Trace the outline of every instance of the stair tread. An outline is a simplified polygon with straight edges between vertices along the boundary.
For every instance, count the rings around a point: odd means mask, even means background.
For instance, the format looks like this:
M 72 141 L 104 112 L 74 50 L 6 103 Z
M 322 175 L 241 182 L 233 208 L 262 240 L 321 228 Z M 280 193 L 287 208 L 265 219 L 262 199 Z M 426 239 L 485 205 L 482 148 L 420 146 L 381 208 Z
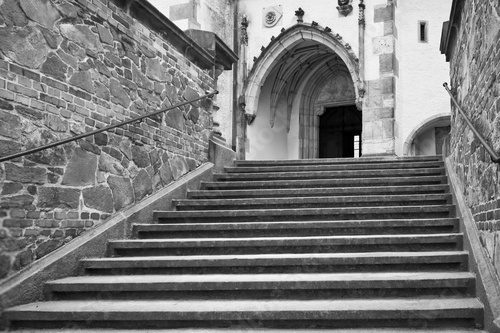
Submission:
M 449 329 L 445 328 L 435 329 L 427 328 L 429 329 L 405 328 L 381 328 L 359 329 L 296 329 L 277 329 L 255 328 L 250 329 L 228 328 L 192 328 L 184 329 L 180 328 L 160 329 L 147 329 L 147 333 L 234 333 L 489 333 L 482 330 L 457 328 Z M 146 332 L 142 329 L 107 329 L 103 328 L 83 329 L 74 328 L 70 329 L 42 329 L 16 330 L 16 332 L 23 333 L 91 333 L 95 332 L 102 333 L 141 333 Z
M 351 158 L 332 158 L 310 159 L 284 160 L 236 160 L 235 164 L 239 166 L 247 165 L 264 164 L 318 164 L 341 163 L 370 163 L 374 162 L 379 163 L 386 163 L 406 161 L 408 162 L 415 161 L 442 161 L 442 156 L 423 156 L 403 157 L 394 156 L 390 157 L 373 157 Z
M 178 230 L 192 230 L 192 228 L 197 228 L 211 230 L 225 230 L 226 228 L 237 229 L 253 229 L 257 227 L 261 227 L 267 229 L 278 229 L 294 227 L 323 228 L 339 227 L 345 225 L 387 225 L 391 224 L 402 225 L 419 225 L 423 224 L 438 225 L 448 225 L 458 222 L 458 218 L 438 218 L 434 219 L 385 219 L 363 220 L 342 220 L 320 221 L 293 221 L 267 222 L 263 221 L 259 222 L 218 222 L 182 223 L 156 224 L 146 223 L 148 224 L 135 223 L 134 226 L 147 229 L 158 230 Z
M 238 195 L 243 197 L 245 196 L 249 196 L 253 197 L 258 195 L 275 194 L 317 194 L 333 194 L 366 193 L 382 192 L 385 193 L 404 193 L 418 191 L 419 194 L 428 191 L 449 191 L 449 186 L 445 184 L 430 185 L 426 184 L 421 186 L 417 189 L 413 186 L 406 186 L 402 185 L 396 186 L 370 186 L 348 187 L 330 187 L 308 188 L 296 188 L 274 189 L 242 189 L 236 190 L 232 189 L 220 190 L 200 190 L 188 191 L 189 196 L 234 196 Z
M 331 263 L 336 260 L 339 262 L 354 261 L 359 264 L 361 260 L 367 263 L 374 263 L 378 258 L 384 262 L 402 262 L 409 259 L 431 261 L 439 262 L 445 258 L 457 262 L 463 261 L 468 255 L 468 251 L 430 251 L 426 252 L 368 252 L 346 253 L 297 253 L 275 254 L 249 254 L 227 255 L 199 255 L 177 256 L 150 256 L 128 257 L 89 258 L 80 260 L 86 265 L 96 266 L 108 268 L 114 264 L 130 264 L 136 267 L 161 267 L 166 265 L 170 267 L 195 267 L 201 264 L 215 265 L 219 264 L 224 266 L 236 264 L 251 264 L 268 265 L 298 263 L 320 264 L 326 262 Z
M 171 283 L 175 284 L 198 283 L 219 283 L 242 282 L 256 283 L 261 282 L 302 282 L 306 281 L 315 282 L 350 282 L 362 281 L 369 282 L 378 281 L 383 282 L 400 281 L 405 282 L 418 281 L 437 280 L 446 281 L 459 279 L 466 280 L 474 279 L 475 275 L 469 272 L 370 272 L 363 273 L 302 273 L 284 274 L 280 273 L 270 274 L 193 274 L 171 275 L 117 275 L 109 276 L 105 275 L 68 277 L 48 282 L 49 286 L 56 287 L 57 285 L 76 284 L 100 285 L 129 284 L 135 284 L 139 285 L 159 283 Z
M 460 233 L 444 233 L 440 234 L 417 234 L 401 235 L 397 234 L 389 235 L 358 235 L 336 236 L 312 236 L 290 237 L 253 237 L 231 238 L 198 238 L 194 239 L 188 238 L 151 239 L 112 240 L 108 243 L 115 247 L 145 247 L 149 246 L 160 247 L 170 247 L 172 246 L 181 247 L 226 245 L 233 245 L 244 246 L 272 244 L 277 245 L 283 244 L 284 245 L 312 244 L 316 245 L 325 244 L 353 244 L 385 242 L 397 242 L 401 243 L 414 242 L 428 243 L 442 241 L 455 242 L 464 235 Z
M 312 318 L 317 319 L 324 318 L 336 319 L 381 318 L 406 318 L 420 312 L 433 312 L 435 317 L 442 318 L 443 314 L 438 313 L 446 312 L 446 318 L 462 318 L 468 314 L 473 317 L 476 311 L 482 311 L 483 305 L 475 298 L 439 298 L 401 299 L 352 299 L 330 300 L 174 300 L 96 300 L 91 302 L 78 300 L 37 302 L 14 307 L 6 310 L 5 314 L 11 319 L 22 317 L 26 319 L 50 320 L 57 317 L 63 320 L 73 320 L 86 318 L 85 314 L 94 315 L 93 320 L 105 319 L 110 320 L 112 315 L 117 316 L 113 319 L 131 320 L 152 319 L 156 318 L 163 320 L 186 318 L 201 320 L 206 319 L 224 319 L 216 315 L 225 314 L 224 318 L 236 318 L 243 314 L 262 319 L 269 318 L 276 318 L 271 314 L 280 314 L 282 318 L 295 319 Z
M 280 203 L 325 202 L 368 202 L 413 201 L 417 200 L 420 201 L 443 200 L 451 198 L 451 194 L 442 193 L 444 194 L 417 194 L 381 195 L 345 196 L 319 196 L 297 197 L 284 197 L 262 198 L 222 198 L 200 199 L 176 199 L 172 200 L 178 205 L 212 205 L 235 204 L 250 204 L 248 205 L 263 203 Z

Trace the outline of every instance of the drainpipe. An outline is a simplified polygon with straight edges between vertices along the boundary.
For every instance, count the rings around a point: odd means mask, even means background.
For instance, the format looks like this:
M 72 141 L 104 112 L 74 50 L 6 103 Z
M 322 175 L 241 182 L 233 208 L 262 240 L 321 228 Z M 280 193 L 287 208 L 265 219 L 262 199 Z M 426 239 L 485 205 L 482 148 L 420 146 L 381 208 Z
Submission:
M 233 64 L 233 101 L 232 124 L 232 141 L 231 139 L 232 150 L 236 152 L 237 146 L 237 125 L 239 112 L 238 99 L 238 63 Z M 239 30 L 238 15 L 238 1 L 234 1 L 233 27 L 233 51 L 239 55 L 239 45 L 238 34 Z
M 365 11 L 366 5 L 364 4 L 364 0 L 360 0 L 359 7 L 359 21 L 358 19 L 359 27 L 359 71 L 361 83 L 362 88 L 364 93 L 365 73 L 365 29 L 366 25 L 365 16 Z

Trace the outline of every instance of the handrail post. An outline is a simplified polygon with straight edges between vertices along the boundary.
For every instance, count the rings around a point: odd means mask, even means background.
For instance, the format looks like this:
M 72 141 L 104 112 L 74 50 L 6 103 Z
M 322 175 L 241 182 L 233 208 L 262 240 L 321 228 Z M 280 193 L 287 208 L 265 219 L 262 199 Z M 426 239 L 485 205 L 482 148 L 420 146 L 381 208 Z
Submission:
M 6 161 L 42 151 L 43 150 L 51 148 L 74 141 L 75 141 L 103 132 L 108 131 L 115 128 L 140 121 L 144 119 L 152 117 L 165 112 L 206 98 L 211 98 L 220 92 L 216 90 L 210 93 L 207 92 L 205 95 L 195 99 L 177 104 L 178 105 L 171 106 L 165 109 L 161 109 L 151 113 L 124 121 L 117 124 L 107 126 L 100 129 L 85 133 L 58 141 L 39 147 L 17 153 L 3 157 L 0 157 L 0 163 Z
M 482 135 L 474 126 L 463 109 L 460 106 L 458 102 L 452 92 L 447 82 L 444 82 L 443 85 L 446 90 L 450 96 L 453 102 L 457 108 L 459 112 L 463 117 L 465 121 L 468 126 L 490 155 L 492 162 L 496 163 L 500 163 L 500 157 L 493 149 Z

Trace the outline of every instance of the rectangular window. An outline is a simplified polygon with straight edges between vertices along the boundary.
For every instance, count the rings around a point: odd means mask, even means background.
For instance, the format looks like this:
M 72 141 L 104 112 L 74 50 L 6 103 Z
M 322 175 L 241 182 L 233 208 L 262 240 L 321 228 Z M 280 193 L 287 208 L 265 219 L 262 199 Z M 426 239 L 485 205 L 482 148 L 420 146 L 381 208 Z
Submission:
M 354 156 L 355 158 L 359 158 L 360 156 L 360 147 L 361 149 L 360 140 L 360 135 L 355 135 L 354 138 Z
M 423 43 L 427 43 L 428 41 L 428 23 L 425 21 L 419 21 L 418 28 L 418 34 L 419 42 Z

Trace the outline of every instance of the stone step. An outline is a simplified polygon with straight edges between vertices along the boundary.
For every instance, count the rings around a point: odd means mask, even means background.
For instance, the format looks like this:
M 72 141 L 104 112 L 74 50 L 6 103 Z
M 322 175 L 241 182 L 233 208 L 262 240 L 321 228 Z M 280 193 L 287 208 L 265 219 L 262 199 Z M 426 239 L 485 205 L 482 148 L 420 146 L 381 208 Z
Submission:
M 228 198 L 250 198 L 259 197 L 263 198 L 276 197 L 297 197 L 320 196 L 370 195 L 381 194 L 424 194 L 449 193 L 449 186 L 446 184 L 439 184 L 437 185 L 401 186 L 378 186 L 356 187 L 341 187 L 307 188 L 266 189 L 234 190 L 206 190 L 188 191 L 187 197 L 193 199 Z
M 311 165 L 334 164 L 356 164 L 381 163 L 410 162 L 421 162 L 428 161 L 439 162 L 443 160 L 442 156 L 419 156 L 417 157 L 374 157 L 352 158 L 336 158 L 314 159 L 283 160 L 239 160 L 235 161 L 235 166 L 271 166 L 300 165 Z
M 445 170 L 441 167 L 435 168 L 417 168 L 378 170 L 353 170 L 331 171 L 317 171 L 295 172 L 273 172 L 251 173 L 232 173 L 214 174 L 214 180 L 219 181 L 244 180 L 283 180 L 306 179 L 353 178 L 362 178 L 385 177 L 389 178 L 400 177 L 415 177 L 435 175 L 445 175 Z
M 50 294 L 52 299 L 104 299 L 108 298 L 121 299 L 148 299 L 197 298 L 237 299 L 260 298 L 324 299 L 336 297 L 352 298 L 357 297 L 409 297 L 417 295 L 424 296 L 469 296 L 474 287 L 475 277 L 471 272 L 394 272 L 386 273 L 287 274 L 235 274 L 179 275 L 129 275 L 107 276 L 87 276 L 71 277 L 48 282 L 45 291 Z
M 239 222 L 268 221 L 319 220 L 344 219 L 352 220 L 357 219 L 410 218 L 442 218 L 453 217 L 455 209 L 454 205 L 422 205 L 418 206 L 385 206 L 328 208 L 272 209 L 206 210 L 184 211 L 157 211 L 153 213 L 154 220 L 160 223 L 199 222 Z
M 277 208 L 289 208 L 354 207 L 379 206 L 399 206 L 438 205 L 451 203 L 451 194 L 413 194 L 409 195 L 376 195 L 354 196 L 336 196 L 306 197 L 280 197 L 266 198 L 206 199 L 182 199 L 172 200 L 177 210 L 198 210 L 203 209 L 207 210 L 212 209 L 224 210 L 237 209 L 254 209 Z
M 439 251 L 456 250 L 462 247 L 462 234 L 458 233 L 451 234 L 393 235 L 366 235 L 332 236 L 288 237 L 216 238 L 182 239 L 152 239 L 112 240 L 108 242 L 109 253 L 114 256 L 147 256 L 172 255 L 233 254 L 295 253 L 361 252 L 400 251 Z
M 216 222 L 215 218 L 213 222 L 203 223 L 153 224 L 133 224 L 133 235 L 138 238 L 146 239 L 157 238 L 186 238 L 221 237 L 249 237 L 304 236 L 341 235 L 372 234 L 415 234 L 450 233 L 458 231 L 458 219 L 454 218 L 430 219 L 409 219 L 362 220 L 299 221 L 269 222 L 250 222 L 228 223 Z
M 298 165 L 254 166 L 225 167 L 223 171 L 230 173 L 248 173 L 271 172 L 289 172 L 312 171 L 323 171 L 346 170 L 369 170 L 384 169 L 427 168 L 431 168 L 444 167 L 444 162 L 440 161 L 407 162 L 404 161 L 396 161 L 398 162 L 384 163 L 362 163 L 340 164 Z
M 228 181 L 214 182 L 201 182 L 201 189 L 218 189 L 222 190 L 229 189 L 272 189 L 295 188 L 311 188 L 334 187 L 354 187 L 385 186 L 405 185 L 410 186 L 432 185 L 441 184 L 447 184 L 447 178 L 445 175 L 431 176 L 422 175 L 418 177 L 400 177 L 366 178 L 347 178 L 329 179 L 287 180 L 276 180 L 258 181 L 254 180 L 236 181 L 226 182 Z
M 362 329 L 358 328 L 340 329 L 299 329 L 293 328 L 289 329 L 257 328 L 218 328 L 214 329 L 204 328 L 190 328 L 186 329 L 182 328 L 172 329 L 148 329 L 146 333 L 489 333 L 482 330 L 462 328 L 417 328 L 398 327 L 394 328 L 378 328 Z M 19 329 L 15 332 L 24 333 L 111 333 L 144 333 L 144 329 L 116 329 L 96 328 L 90 329 L 80 328 L 64 329 L 59 328 L 57 329 Z
M 81 262 L 86 272 L 92 274 L 202 274 L 271 273 L 346 272 L 369 271 L 414 271 L 423 270 L 444 271 L 448 270 L 459 271 L 465 270 L 467 266 L 468 255 L 467 251 L 436 251 L 432 252 L 380 252 L 358 253 L 326 253 L 276 254 L 252 254 L 202 255 L 180 256 L 144 256 L 82 259 Z
M 77 326 L 94 327 L 124 326 L 132 328 L 165 327 L 231 327 L 235 323 L 243 321 L 247 324 L 264 327 L 271 327 L 284 324 L 290 328 L 295 327 L 310 328 L 315 326 L 322 327 L 359 327 L 370 328 L 380 326 L 384 327 L 402 324 L 407 327 L 443 326 L 455 322 L 458 326 L 471 328 L 482 323 L 483 306 L 476 298 L 451 298 L 429 299 L 410 298 L 408 299 L 368 299 L 316 300 L 133 300 L 99 300 L 91 302 L 84 300 L 39 302 L 14 307 L 5 311 L 5 315 L 15 327 L 37 326 L 42 323 L 48 326 L 59 327 Z

